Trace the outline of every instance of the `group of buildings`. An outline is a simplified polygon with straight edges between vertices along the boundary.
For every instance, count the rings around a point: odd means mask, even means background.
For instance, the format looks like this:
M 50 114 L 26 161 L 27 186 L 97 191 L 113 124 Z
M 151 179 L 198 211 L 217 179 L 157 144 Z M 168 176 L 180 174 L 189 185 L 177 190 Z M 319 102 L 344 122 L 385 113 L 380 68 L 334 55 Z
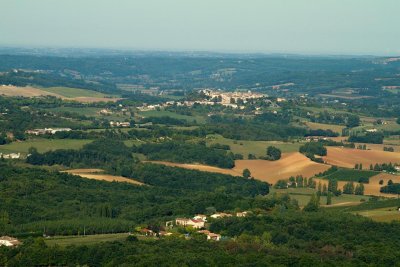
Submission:
M 220 241 L 222 236 L 219 234 L 213 233 L 206 229 L 206 224 L 208 220 L 207 216 L 202 214 L 198 214 L 191 218 L 177 218 L 173 221 L 167 221 L 165 224 L 165 230 L 167 231 L 162 231 L 156 232 L 152 230 L 147 228 L 143 228 L 139 230 L 140 235 L 151 237 L 158 236 L 160 237 L 173 235 L 173 233 L 168 231 L 168 229 L 172 229 L 174 226 L 185 227 L 190 227 L 197 230 L 197 233 L 207 235 L 207 240 Z M 235 216 L 238 217 L 246 217 L 248 214 L 247 210 L 243 212 L 237 212 L 234 214 L 220 212 L 210 215 L 209 218 L 216 219 Z M 187 239 L 189 236 L 189 234 L 186 234 Z
M 241 92 L 226 92 L 219 90 L 204 89 L 199 91 L 200 94 L 204 96 L 204 99 L 195 101 L 168 101 L 162 104 L 148 105 L 145 104 L 137 109 L 140 111 L 148 111 L 155 110 L 175 105 L 178 106 L 185 106 L 190 107 L 196 104 L 205 105 L 212 105 L 219 104 L 228 107 L 243 109 L 246 107 L 243 104 L 247 103 L 250 99 L 257 99 L 266 97 L 268 95 L 253 92 L 249 91 Z
M 0 153 L 0 160 L 1 158 L 4 159 L 20 159 L 21 157 L 21 153 L 14 153 L 6 154 Z
M 131 124 L 130 122 L 121 122 L 115 121 L 111 121 L 109 122 L 111 127 L 119 127 L 128 128 L 132 125 Z
M 35 136 L 41 135 L 52 134 L 52 135 L 57 133 L 58 132 L 68 132 L 72 130 L 71 128 L 43 128 L 45 129 L 40 129 L 26 130 L 25 133 L 31 135 L 37 135 Z
M 247 100 L 253 99 L 257 99 L 262 98 L 267 96 L 267 95 L 250 91 L 225 92 L 221 90 L 202 89 L 204 90 L 200 90 L 200 93 L 205 95 L 208 99 L 216 99 L 223 105 L 236 103 L 240 102 L 245 103 L 249 101 Z
M 21 244 L 21 242 L 17 239 L 12 237 L 6 236 L 1 236 L 0 239 L 0 247 L 2 246 L 11 247 L 15 247 Z

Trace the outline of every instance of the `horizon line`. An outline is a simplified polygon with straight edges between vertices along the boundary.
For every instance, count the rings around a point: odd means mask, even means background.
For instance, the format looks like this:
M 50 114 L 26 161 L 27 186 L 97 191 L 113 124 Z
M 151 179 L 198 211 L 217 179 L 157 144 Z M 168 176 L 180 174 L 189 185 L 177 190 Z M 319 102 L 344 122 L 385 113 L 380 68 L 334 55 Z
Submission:
M 361 53 L 339 52 L 334 51 L 330 52 L 322 52 L 314 51 L 316 52 L 296 51 L 263 51 L 229 50 L 224 50 L 216 49 L 212 50 L 206 49 L 189 49 L 145 48 L 114 47 L 74 46 L 59 46 L 37 45 L 28 46 L 24 45 L 0 45 L 0 49 L 31 50 L 65 50 L 78 50 L 87 51 L 94 50 L 115 52 L 136 53 L 187 53 L 233 55 L 258 55 L 269 56 L 273 55 L 286 56 L 297 56 L 320 57 L 390 57 L 400 57 L 400 54 L 388 53 Z

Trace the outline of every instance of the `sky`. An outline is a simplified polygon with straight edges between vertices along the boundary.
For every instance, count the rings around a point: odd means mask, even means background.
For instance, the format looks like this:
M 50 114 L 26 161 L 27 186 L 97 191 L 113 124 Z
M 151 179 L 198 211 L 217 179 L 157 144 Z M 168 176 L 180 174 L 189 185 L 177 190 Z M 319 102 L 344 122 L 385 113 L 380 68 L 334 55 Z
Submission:
M 172 0 L 0 0 L 0 46 L 72 48 L 104 48 L 158 51 L 208 51 L 223 52 L 272 53 L 382 55 L 400 55 L 400 0 Z

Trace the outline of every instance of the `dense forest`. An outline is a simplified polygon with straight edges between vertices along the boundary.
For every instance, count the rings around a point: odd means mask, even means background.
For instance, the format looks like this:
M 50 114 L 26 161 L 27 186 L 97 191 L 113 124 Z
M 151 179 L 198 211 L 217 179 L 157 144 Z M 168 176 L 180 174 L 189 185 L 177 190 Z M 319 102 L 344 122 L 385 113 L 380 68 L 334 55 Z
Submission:
M 234 155 L 231 153 L 227 153 L 225 150 L 206 147 L 205 144 L 169 142 L 164 142 L 157 144 L 145 144 L 133 149 L 134 152 L 141 153 L 147 156 L 148 160 L 163 160 L 182 163 L 198 163 L 225 168 L 234 168 Z
M 398 249 L 398 237 L 400 228 L 398 223 L 377 223 L 358 216 L 338 213 L 334 211 L 304 212 L 298 211 L 293 207 L 287 206 L 289 200 L 280 200 L 273 212 L 242 218 L 227 218 L 216 221 L 211 225 L 211 230 L 222 234 L 228 238 L 224 241 L 218 242 L 208 242 L 203 235 L 194 235 L 190 240 L 174 237 L 140 241 L 136 239 L 92 245 L 63 247 L 46 245 L 42 239 L 27 239 L 23 246 L 15 249 L 0 248 L 1 265 L 15 266 L 30 265 L 60 265 L 71 266 L 87 264 L 94 266 L 120 266 L 124 265 L 147 266 L 173 266 L 177 265 L 226 266 L 257 266 L 274 265 L 299 266 L 395 266 L 400 255 Z
M 140 186 L 123 183 L 112 183 L 85 179 L 65 173 L 52 172 L 36 168 L 27 168 L 0 163 L 0 196 L 2 223 L 0 234 L 11 233 L 19 235 L 31 232 L 38 234 L 46 233 L 52 235 L 77 234 L 85 224 L 87 234 L 116 232 L 121 231 L 126 232 L 133 228 L 134 224 L 155 222 L 161 224 L 163 219 L 169 219 L 175 216 L 187 216 L 197 213 L 204 213 L 207 207 L 213 207 L 218 210 L 233 210 L 239 207 L 245 209 L 262 205 L 262 201 L 258 201 L 256 196 L 269 194 L 268 184 L 259 181 L 219 174 L 213 174 L 149 164 L 135 166 L 135 179 L 142 181 L 146 185 Z

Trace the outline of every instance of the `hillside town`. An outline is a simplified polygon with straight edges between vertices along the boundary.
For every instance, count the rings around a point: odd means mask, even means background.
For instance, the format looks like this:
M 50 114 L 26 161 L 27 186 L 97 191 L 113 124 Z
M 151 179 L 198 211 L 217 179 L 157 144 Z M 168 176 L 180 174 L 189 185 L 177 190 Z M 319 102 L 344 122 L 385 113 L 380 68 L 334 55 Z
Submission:
M 236 109 L 245 109 L 245 104 L 249 102 L 250 100 L 261 99 L 268 97 L 268 95 L 260 93 L 250 91 L 242 91 L 228 92 L 220 90 L 203 89 L 196 92 L 203 98 L 202 100 L 188 101 L 166 101 L 165 103 L 149 105 L 145 104 L 137 108 L 140 111 L 148 111 L 155 110 L 168 107 L 173 105 L 191 107 L 196 104 L 203 105 L 216 105 L 218 104 L 226 107 L 230 107 Z M 280 103 L 286 100 L 283 98 L 279 98 Z M 271 101 L 267 99 L 264 100 L 271 103 Z

